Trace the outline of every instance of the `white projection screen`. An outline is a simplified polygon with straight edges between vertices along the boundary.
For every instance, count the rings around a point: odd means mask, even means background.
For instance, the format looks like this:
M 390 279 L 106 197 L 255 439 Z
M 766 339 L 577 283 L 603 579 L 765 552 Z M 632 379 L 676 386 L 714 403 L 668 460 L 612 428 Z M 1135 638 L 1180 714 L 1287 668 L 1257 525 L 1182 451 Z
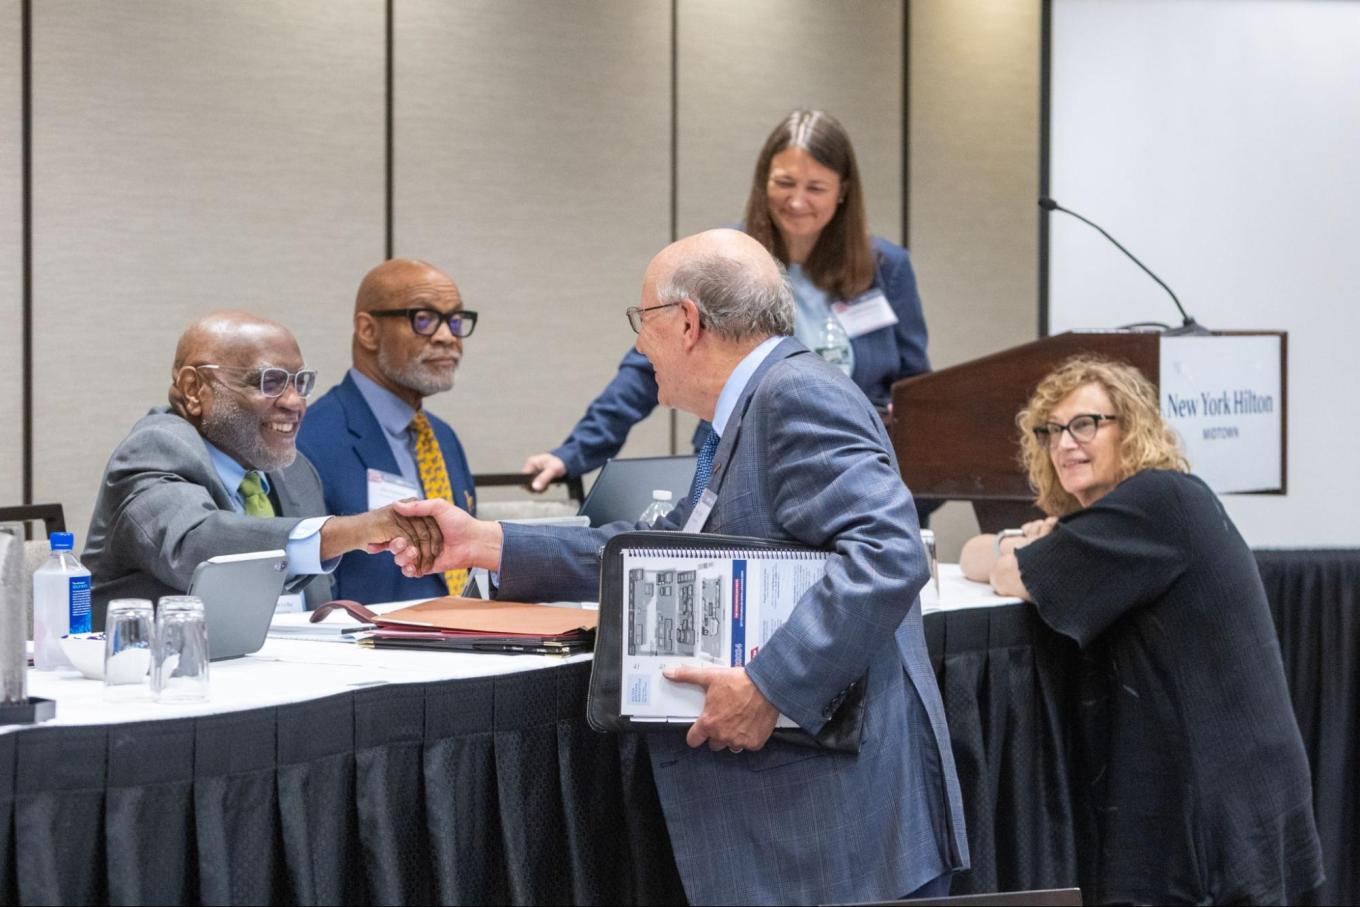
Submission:
M 1360 0 L 1051 0 L 1050 193 L 1057 201 L 1102 225 L 1172 287 L 1192 316 L 1214 330 L 1288 330 L 1287 495 L 1224 495 L 1230 514 L 1252 547 L 1354 547 L 1360 544 L 1360 192 Z M 1057 212 L 1050 214 L 1048 331 L 1113 327 L 1141 321 L 1179 322 L 1170 297 L 1100 236 L 1081 222 Z

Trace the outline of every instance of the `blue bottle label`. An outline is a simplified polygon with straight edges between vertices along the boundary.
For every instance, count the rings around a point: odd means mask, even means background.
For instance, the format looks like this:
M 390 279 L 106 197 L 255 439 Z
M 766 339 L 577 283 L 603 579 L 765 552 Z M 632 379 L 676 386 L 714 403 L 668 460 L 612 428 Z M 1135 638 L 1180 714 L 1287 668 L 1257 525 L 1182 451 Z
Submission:
M 69 633 L 91 633 L 92 625 L 91 600 L 91 579 L 87 576 L 69 578 Z

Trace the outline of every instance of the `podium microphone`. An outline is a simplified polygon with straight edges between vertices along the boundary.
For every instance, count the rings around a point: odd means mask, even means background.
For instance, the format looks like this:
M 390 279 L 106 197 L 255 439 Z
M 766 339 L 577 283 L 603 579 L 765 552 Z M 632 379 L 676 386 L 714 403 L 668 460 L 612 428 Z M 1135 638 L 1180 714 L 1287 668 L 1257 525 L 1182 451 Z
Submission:
M 1172 290 L 1158 277 L 1128 250 L 1101 227 L 1078 213 L 1062 206 L 1050 197 L 1040 197 L 1037 202 L 1045 212 L 1061 211 L 1085 223 L 1095 229 L 1146 273 L 1170 295 L 1184 321 L 1181 327 L 1164 331 L 1168 335 L 1206 335 L 1210 333 L 1208 329 L 1197 323 L 1193 317 L 1189 316 Z

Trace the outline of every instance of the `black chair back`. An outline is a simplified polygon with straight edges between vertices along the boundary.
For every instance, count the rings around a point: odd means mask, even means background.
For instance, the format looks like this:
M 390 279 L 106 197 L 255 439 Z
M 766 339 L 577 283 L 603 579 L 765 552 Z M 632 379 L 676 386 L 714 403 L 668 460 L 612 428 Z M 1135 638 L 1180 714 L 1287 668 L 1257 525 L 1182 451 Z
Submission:
M 22 523 L 24 527 L 24 539 L 34 540 L 33 525 L 41 520 L 44 530 L 41 539 L 47 539 L 52 532 L 65 532 L 66 528 L 63 506 L 57 503 L 0 507 L 0 524 L 9 523 Z

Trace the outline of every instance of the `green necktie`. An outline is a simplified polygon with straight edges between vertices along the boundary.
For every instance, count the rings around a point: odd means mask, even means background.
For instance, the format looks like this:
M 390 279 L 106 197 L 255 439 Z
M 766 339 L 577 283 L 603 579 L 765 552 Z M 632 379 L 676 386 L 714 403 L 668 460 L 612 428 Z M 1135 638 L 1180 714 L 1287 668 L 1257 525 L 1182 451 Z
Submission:
M 245 514 L 254 517 L 274 517 L 275 513 L 272 503 L 264 490 L 262 479 L 259 473 L 254 470 L 246 473 L 238 488 L 244 504 Z

